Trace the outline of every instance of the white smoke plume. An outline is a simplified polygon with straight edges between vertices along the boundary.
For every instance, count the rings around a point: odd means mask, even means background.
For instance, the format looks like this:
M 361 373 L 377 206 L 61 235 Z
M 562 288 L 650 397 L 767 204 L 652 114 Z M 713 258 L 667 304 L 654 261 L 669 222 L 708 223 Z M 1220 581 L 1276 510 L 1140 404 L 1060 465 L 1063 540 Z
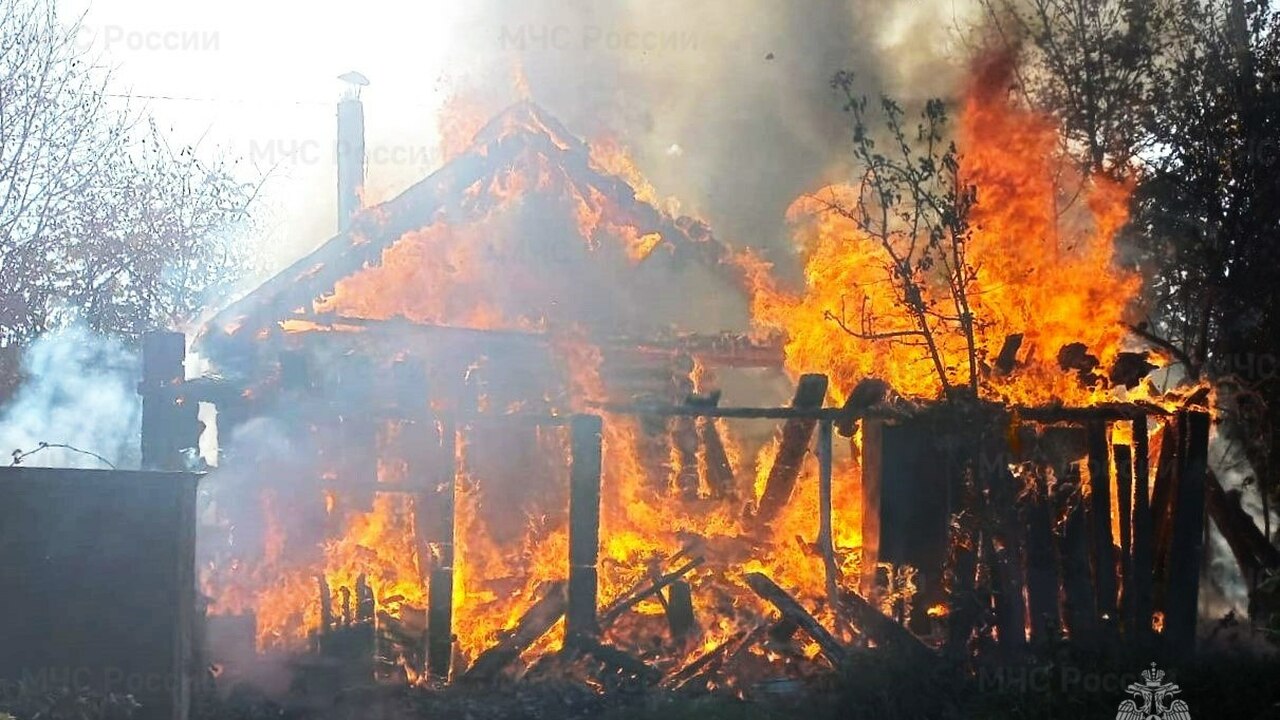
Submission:
M 140 369 L 138 356 L 116 339 L 104 337 L 77 326 L 43 336 L 25 350 L 21 370 L 23 381 L 13 398 L 0 409 L 0 461 L 7 465 L 17 459 L 24 465 L 53 467 L 106 468 L 108 462 L 118 468 L 136 468 L 140 461 L 141 404 L 136 392 Z

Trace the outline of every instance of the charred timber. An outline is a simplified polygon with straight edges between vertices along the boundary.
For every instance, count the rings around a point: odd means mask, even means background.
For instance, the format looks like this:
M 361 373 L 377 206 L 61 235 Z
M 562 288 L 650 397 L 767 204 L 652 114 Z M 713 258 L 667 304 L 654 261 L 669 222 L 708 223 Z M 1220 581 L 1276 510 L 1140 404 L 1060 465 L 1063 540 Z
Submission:
M 461 678 L 465 681 L 483 682 L 495 679 L 505 668 L 518 659 L 520 655 L 551 629 L 565 614 L 567 606 L 566 582 L 559 581 L 549 585 L 542 596 L 521 619 L 511 634 L 481 654 Z
M 1182 415 L 1180 425 L 1186 428 L 1179 436 L 1185 439 L 1182 464 L 1177 485 L 1176 503 L 1169 562 L 1165 635 L 1168 649 L 1173 657 L 1188 657 L 1194 652 L 1198 607 L 1199 586 L 1206 505 L 1205 491 L 1208 470 L 1209 414 L 1200 412 L 1187 412 Z
M 1094 421 L 1087 425 L 1088 464 L 1090 488 L 1088 513 L 1092 551 L 1097 614 L 1105 621 L 1114 620 L 1116 603 L 1116 570 L 1115 553 L 1111 530 L 1111 462 L 1106 423 Z
M 745 579 L 749 587 L 758 595 L 770 603 L 786 618 L 793 622 L 812 639 L 817 643 L 824 657 L 835 667 L 839 667 L 846 657 L 846 650 L 832 634 L 824 627 L 789 594 L 765 575 L 753 572 L 746 575 Z
M 812 418 L 792 418 L 783 425 L 777 453 L 760 499 L 756 520 L 761 524 L 767 524 L 775 519 L 789 501 L 794 490 L 809 443 L 818 421 Z M 815 410 L 821 408 L 827 392 L 828 380 L 825 375 L 812 374 L 801 376 L 791 406 L 796 409 Z
M 571 438 L 570 500 L 569 511 L 569 571 L 566 629 L 567 636 L 594 635 L 597 631 L 597 596 L 598 592 L 597 563 L 599 547 L 600 502 L 602 462 L 602 421 L 598 415 L 577 415 L 570 424 Z

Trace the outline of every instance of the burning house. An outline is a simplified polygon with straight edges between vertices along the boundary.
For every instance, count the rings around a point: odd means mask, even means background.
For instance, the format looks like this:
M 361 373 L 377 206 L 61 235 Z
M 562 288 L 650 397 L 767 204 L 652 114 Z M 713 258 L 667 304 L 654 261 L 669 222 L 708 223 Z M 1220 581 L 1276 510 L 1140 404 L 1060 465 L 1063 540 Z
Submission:
M 795 204 L 806 262 L 804 287 L 786 290 L 764 262 L 717 239 L 704 222 L 669 214 L 623 155 L 593 149 L 532 103 L 521 101 L 482 126 L 468 147 L 399 197 L 359 211 L 338 235 L 211 319 L 193 343 L 208 371 L 184 380 L 182 339 L 155 339 L 148 354 L 143 454 L 157 467 L 176 466 L 197 440 L 196 401 L 214 405 L 220 461 L 203 514 L 201 584 L 214 634 L 235 626 L 252 652 L 332 656 L 382 678 L 484 680 L 512 672 L 627 676 L 672 687 L 707 687 L 833 666 L 861 648 L 891 648 L 926 659 L 942 653 L 1010 657 L 1059 639 L 1100 646 L 1128 640 L 1183 653 L 1194 644 L 1210 426 L 1203 396 L 1166 397 L 1148 377 L 1160 359 L 1129 340 L 1124 317 L 1138 278 L 1113 266 L 1114 236 L 1125 220 L 1126 189 L 1094 182 L 1071 215 L 1055 215 L 1052 124 L 1008 106 L 978 77 L 960 119 L 970 183 L 982 194 L 968 247 L 977 283 L 967 337 L 938 330 L 925 357 L 894 309 L 881 250 L 842 214 L 814 211 L 813 202 L 849 191 L 830 187 Z M 972 391 L 960 379 L 967 355 Z

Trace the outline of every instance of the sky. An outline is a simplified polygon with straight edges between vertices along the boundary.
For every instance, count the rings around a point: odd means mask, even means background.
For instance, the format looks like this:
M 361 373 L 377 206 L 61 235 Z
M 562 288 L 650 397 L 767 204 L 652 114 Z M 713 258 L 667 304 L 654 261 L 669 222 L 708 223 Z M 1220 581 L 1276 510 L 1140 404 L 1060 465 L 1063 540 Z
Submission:
M 257 215 L 259 241 L 270 267 L 277 268 L 324 242 L 335 230 L 334 104 L 341 90 L 337 75 L 357 69 L 372 81 L 363 91 L 369 158 L 367 192 L 373 202 L 388 199 L 441 165 L 436 123 L 449 98 L 466 95 L 491 114 L 519 97 L 515 77 L 522 74 L 533 98 L 588 140 L 606 134 L 624 143 L 662 195 L 678 197 L 685 211 L 707 218 L 730 243 L 759 246 L 780 245 L 786 207 L 794 197 L 838 177 L 849 128 L 828 82 L 835 70 L 855 69 L 873 91 L 888 87 L 909 95 L 945 91 L 950 73 L 940 68 L 964 0 L 812 0 L 802 4 L 778 0 L 649 0 L 633 3 L 580 0 L 444 0 L 308 3 L 295 0 L 225 0 L 214 4 L 165 0 L 57 0 L 65 21 L 82 17 L 81 41 L 113 75 L 113 88 L 158 120 L 176 142 L 196 145 L 199 154 L 235 161 L 246 177 L 268 177 Z

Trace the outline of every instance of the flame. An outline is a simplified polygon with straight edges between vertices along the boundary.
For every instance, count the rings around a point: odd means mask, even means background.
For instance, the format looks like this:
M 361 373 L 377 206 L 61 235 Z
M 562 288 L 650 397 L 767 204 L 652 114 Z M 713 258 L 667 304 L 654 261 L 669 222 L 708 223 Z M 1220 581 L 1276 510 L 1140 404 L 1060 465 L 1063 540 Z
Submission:
M 971 212 L 967 255 L 977 276 L 968 295 L 977 322 L 975 342 L 979 361 L 993 363 L 1007 335 L 1024 334 L 1017 370 L 1006 376 L 988 372 L 980 386 L 985 396 L 1015 404 L 1091 404 L 1111 397 L 1102 385 L 1087 386 L 1057 363 L 1061 347 L 1082 342 L 1106 369 L 1127 344 L 1125 318 L 1141 284 L 1138 275 L 1115 265 L 1115 238 L 1126 222 L 1131 187 L 1099 178 L 1073 178 L 1060 151 L 1058 128 L 1050 118 L 1012 105 L 1007 96 L 1006 67 L 993 62 L 978 67 L 959 112 L 958 143 L 962 153 L 960 183 L 976 188 L 978 205 Z M 829 207 L 857 207 L 858 188 L 833 185 L 797 200 L 788 211 L 806 260 L 804 290 L 790 293 L 780 288 L 768 264 L 756 256 L 742 255 L 737 260 L 753 292 L 753 314 L 758 332 L 780 334 L 785 338 L 787 365 L 792 372 L 827 372 L 839 395 L 867 376 L 883 378 L 904 395 L 927 398 L 940 396 L 941 380 L 919 343 L 859 338 L 841 328 L 839 319 L 857 333 L 861 317 L 874 317 L 877 335 L 914 329 L 913 320 L 902 310 L 889 275 L 886 252 L 848 217 Z M 967 348 L 962 334 L 940 330 L 935 332 L 950 384 L 964 386 L 967 378 Z M 925 279 L 929 302 L 950 303 L 945 287 Z M 1064 191 L 1064 177 L 1079 187 L 1079 200 L 1072 204 Z

